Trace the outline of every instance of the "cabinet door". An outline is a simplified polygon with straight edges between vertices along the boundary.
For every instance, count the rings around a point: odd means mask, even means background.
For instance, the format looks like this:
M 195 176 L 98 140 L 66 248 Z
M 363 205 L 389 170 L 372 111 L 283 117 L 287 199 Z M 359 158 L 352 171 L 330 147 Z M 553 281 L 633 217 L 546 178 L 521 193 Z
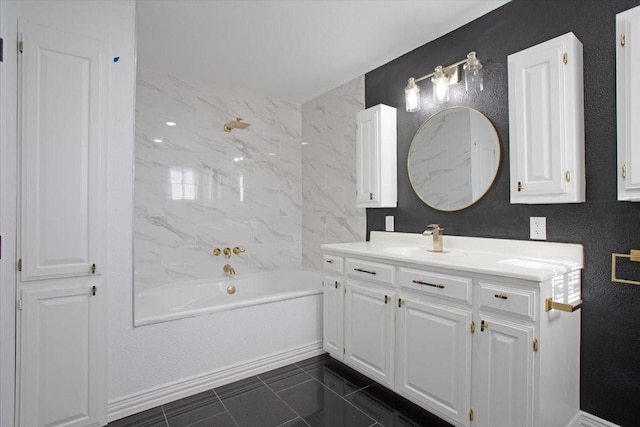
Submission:
M 470 408 L 471 340 L 471 330 L 472 312 L 439 304 L 435 305 L 400 295 L 401 306 L 398 310 L 396 335 L 397 339 L 396 384 L 398 392 L 440 415 L 465 425 L 469 423 L 468 413 Z
M 342 361 L 344 348 L 343 342 L 344 334 L 344 285 L 342 279 L 328 277 L 324 280 L 323 307 L 323 349 L 338 359 Z
M 508 56 L 510 148 L 511 203 L 559 203 L 584 202 L 584 142 L 582 46 L 572 33 L 565 35 Z
M 21 174 L 22 178 L 21 199 L 21 235 L 22 281 L 47 278 L 91 275 L 93 263 L 100 267 L 100 221 L 102 192 L 100 184 L 103 156 L 101 150 L 106 133 L 105 123 L 106 107 L 106 46 L 98 41 L 34 25 L 21 24 L 23 51 L 21 55 Z
M 473 393 L 474 427 L 533 427 L 533 343 L 534 335 L 533 328 L 494 318 L 484 317 L 480 325 L 476 325 L 475 360 L 473 382 Z
M 356 168 L 357 193 L 356 202 L 358 206 L 363 207 L 374 206 L 380 196 L 380 167 L 381 163 L 380 154 L 381 152 L 380 147 L 381 141 L 379 132 L 381 116 L 379 108 L 370 108 L 357 114 Z
M 363 281 L 348 280 L 346 284 L 345 307 L 345 356 L 344 361 L 382 384 L 393 387 L 394 326 L 394 289 L 383 290 Z
M 640 71 L 640 7 L 635 7 L 616 16 L 617 28 L 616 49 L 617 69 L 616 67 L 617 87 L 618 165 L 617 181 L 618 185 L 618 200 L 625 201 L 640 201 L 640 122 L 636 119 L 640 114 L 640 83 L 636 77 Z
M 51 426 L 79 427 L 98 425 L 107 420 L 104 405 L 106 398 L 106 349 L 104 345 L 104 295 L 92 291 L 93 284 L 67 285 L 57 283 L 52 286 L 32 286 L 21 291 L 22 310 L 18 311 L 20 324 L 19 373 L 19 425 L 32 427 Z

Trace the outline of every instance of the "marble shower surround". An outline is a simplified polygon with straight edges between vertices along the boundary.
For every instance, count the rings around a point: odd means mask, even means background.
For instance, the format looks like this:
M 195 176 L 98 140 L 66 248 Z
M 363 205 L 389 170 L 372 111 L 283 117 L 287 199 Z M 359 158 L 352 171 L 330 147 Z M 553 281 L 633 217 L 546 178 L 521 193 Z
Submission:
M 164 284 L 187 280 L 212 279 L 224 276 L 223 265 L 229 260 L 239 274 L 269 269 L 300 267 L 302 250 L 302 202 L 301 113 L 299 105 L 269 98 L 247 94 L 150 70 L 139 69 L 137 79 L 135 160 L 135 216 L 134 229 L 135 285 L 137 291 Z M 210 253 L 213 247 L 241 246 L 247 251 L 228 260 L 221 256 L 215 257 Z M 239 116 L 252 125 L 246 130 L 223 131 L 223 123 Z M 177 127 L 167 127 L 166 121 L 177 122 Z
M 303 198 L 302 209 L 303 214 L 302 229 L 302 257 L 304 266 L 318 269 L 322 269 L 322 254 L 319 246 L 324 243 L 338 243 L 364 240 L 366 235 L 366 209 L 357 208 L 355 203 L 356 191 L 356 113 L 364 109 L 364 76 L 360 76 L 302 105 L 302 138 L 307 144 L 302 146 L 302 194 Z

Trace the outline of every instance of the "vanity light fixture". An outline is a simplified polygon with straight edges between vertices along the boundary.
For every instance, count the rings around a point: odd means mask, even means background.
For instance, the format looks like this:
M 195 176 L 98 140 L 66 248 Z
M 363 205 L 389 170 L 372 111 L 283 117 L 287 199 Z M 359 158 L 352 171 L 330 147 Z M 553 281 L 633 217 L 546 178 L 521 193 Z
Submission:
M 475 89 L 483 90 L 482 65 L 473 51 L 468 54 L 466 59 L 444 67 L 439 65 L 435 68 L 434 72 L 418 78 L 412 77 L 408 79 L 408 83 L 405 89 L 406 112 L 415 112 L 420 110 L 420 89 L 417 83 L 430 77 L 433 85 L 433 93 L 434 101 L 438 103 L 444 103 L 449 101 L 449 85 L 459 83 L 459 66 L 463 64 L 463 68 L 465 72 L 465 87 L 468 92 Z

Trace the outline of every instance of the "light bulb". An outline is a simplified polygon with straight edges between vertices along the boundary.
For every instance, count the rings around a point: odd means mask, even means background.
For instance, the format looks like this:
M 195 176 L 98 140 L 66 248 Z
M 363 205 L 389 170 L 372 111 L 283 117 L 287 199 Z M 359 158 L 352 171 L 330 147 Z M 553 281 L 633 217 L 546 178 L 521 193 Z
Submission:
M 483 66 L 477 58 L 476 53 L 472 51 L 468 54 L 466 62 L 463 67 L 465 74 L 465 88 L 467 92 L 474 90 L 483 91 L 483 72 L 482 70 Z
M 415 79 L 413 77 L 408 80 L 408 84 L 405 90 L 406 112 L 415 112 L 420 110 L 420 91 L 419 86 L 415 83 Z
M 433 84 L 433 97 L 435 102 L 440 104 L 445 103 L 449 101 L 449 80 L 448 76 L 444 72 L 442 66 L 436 66 L 434 75 L 431 80 Z

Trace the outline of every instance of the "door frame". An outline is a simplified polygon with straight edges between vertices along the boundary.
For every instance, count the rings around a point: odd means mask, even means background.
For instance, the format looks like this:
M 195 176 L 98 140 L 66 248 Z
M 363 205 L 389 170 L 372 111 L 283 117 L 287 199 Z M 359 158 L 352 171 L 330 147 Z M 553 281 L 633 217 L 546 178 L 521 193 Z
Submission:
M 0 425 L 13 426 L 15 422 L 16 346 L 16 253 L 17 207 L 16 203 L 17 191 L 17 89 L 17 25 L 18 7 L 17 2 L 0 2 L 0 33 L 4 41 L 4 50 L 3 61 L 0 65 L 0 91 L 3 95 L 0 99 L 0 235 L 2 235 L 2 257 L 0 261 L 0 340 L 3 344 L 0 349 Z

